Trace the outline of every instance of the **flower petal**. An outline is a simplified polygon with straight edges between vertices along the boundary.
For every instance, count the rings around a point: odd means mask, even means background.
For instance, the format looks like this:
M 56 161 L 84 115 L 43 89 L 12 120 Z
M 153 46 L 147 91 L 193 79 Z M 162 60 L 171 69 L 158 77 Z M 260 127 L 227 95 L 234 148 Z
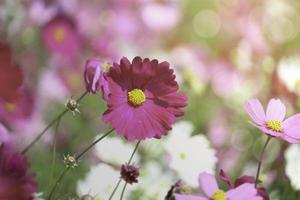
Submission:
M 204 194 L 208 197 L 212 197 L 214 193 L 218 190 L 218 186 L 216 180 L 214 176 L 208 173 L 204 172 L 199 175 L 199 183 L 200 187 Z
M 266 118 L 262 105 L 258 99 L 250 99 L 252 100 L 248 100 L 244 105 L 244 108 L 251 118 L 254 123 L 258 125 L 262 125 L 265 124 Z
M 297 114 L 290 117 L 283 122 L 283 131 L 284 133 L 282 137 L 284 139 L 290 143 L 300 143 L 300 114 Z
M 208 199 L 203 197 L 199 197 L 190 195 L 187 195 L 175 194 L 175 200 L 210 200 Z
M 254 184 L 245 183 L 238 187 L 234 189 L 229 190 L 226 194 L 226 197 L 230 200 L 253 200 L 251 199 L 263 200 L 261 199 L 263 198 L 255 196 L 257 195 L 257 191 L 254 185 Z
M 271 99 L 268 104 L 266 114 L 266 119 L 269 120 L 274 120 L 283 121 L 284 118 L 286 113 L 286 108 L 284 104 L 282 103 L 280 99 Z

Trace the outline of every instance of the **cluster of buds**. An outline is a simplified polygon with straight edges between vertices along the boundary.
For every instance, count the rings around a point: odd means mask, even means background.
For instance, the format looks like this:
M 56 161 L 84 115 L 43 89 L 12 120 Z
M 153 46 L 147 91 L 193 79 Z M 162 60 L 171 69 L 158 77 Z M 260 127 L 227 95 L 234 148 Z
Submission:
M 127 165 L 122 165 L 121 168 L 121 178 L 126 182 L 130 184 L 135 183 L 139 182 L 138 181 L 137 179 L 140 173 L 139 174 L 139 169 L 133 165 L 125 164 Z
M 64 156 L 64 162 L 66 166 L 70 168 L 74 168 L 78 166 L 77 161 L 75 157 L 68 154 L 67 156 Z

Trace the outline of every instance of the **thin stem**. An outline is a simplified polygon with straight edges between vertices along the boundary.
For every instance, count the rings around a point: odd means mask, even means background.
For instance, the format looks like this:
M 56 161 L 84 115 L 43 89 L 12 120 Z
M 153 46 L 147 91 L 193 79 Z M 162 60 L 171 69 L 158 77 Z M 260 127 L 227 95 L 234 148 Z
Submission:
M 270 141 L 272 137 L 270 136 L 269 135 L 264 145 L 262 152 L 260 156 L 260 159 L 258 165 L 256 176 L 255 183 L 255 187 L 256 187 L 259 181 L 259 176 L 262 164 L 263 156 L 264 158 L 264 153 L 268 144 Z
M 44 128 L 42 132 L 38 134 L 36 138 L 25 148 L 24 149 L 22 152 L 22 154 L 26 154 L 27 151 L 38 141 L 39 141 L 42 136 L 46 133 L 48 129 L 52 127 L 55 123 L 65 115 L 69 110 L 67 107 L 63 112 L 62 112 L 53 120 Z M 89 93 L 87 92 L 85 92 L 75 101 L 79 102 Z
M 114 129 L 111 129 L 98 139 L 91 144 L 86 148 L 77 156 L 75 157 L 76 161 L 82 157 L 85 153 L 89 151 L 92 147 L 103 139 L 111 133 Z M 57 180 L 52 188 L 50 193 L 47 199 L 48 200 L 50 200 L 55 191 L 57 186 L 62 180 L 67 173 L 70 168 L 70 166 L 68 166 L 61 174 Z
M 126 189 L 127 183 L 128 182 L 126 182 L 123 187 L 122 192 L 120 198 L 120 200 L 122 200 Z
M 92 143 L 86 148 L 77 156 L 76 155 L 76 160 L 80 159 L 83 155 L 87 152 L 95 145 L 100 141 L 110 134 L 112 132 L 113 132 L 114 129 L 112 129 L 110 130 L 98 139 Z
M 56 158 L 56 144 L 58 131 L 59 125 L 61 121 L 61 118 L 59 118 L 57 122 L 55 127 L 54 138 L 52 153 L 52 161 L 51 168 L 50 177 L 49 186 L 51 185 L 53 180 L 54 174 L 54 169 Z
M 120 177 L 114 189 L 109 198 L 109 200 L 110 200 L 112 199 L 120 184 L 122 180 L 122 178 Z M 131 155 L 129 159 L 127 164 L 130 164 L 133 158 L 133 157 L 135 154 L 141 141 L 138 141 L 134 149 L 134 150 Z M 125 188 L 123 188 L 124 190 L 124 191 L 121 192 L 124 193 L 124 192 L 126 188 L 126 185 L 125 187 L 124 185 Z M 123 197 L 123 193 L 122 195 Z
M 55 190 L 57 186 L 61 181 L 69 170 L 70 168 L 71 167 L 66 167 L 68 168 L 65 168 L 57 180 L 52 188 L 50 193 L 47 199 L 48 200 L 50 200 L 52 196 L 53 195 Z
M 122 180 L 120 177 L 115 187 L 114 188 L 114 189 L 109 198 L 109 200 L 111 200 L 118 188 Z

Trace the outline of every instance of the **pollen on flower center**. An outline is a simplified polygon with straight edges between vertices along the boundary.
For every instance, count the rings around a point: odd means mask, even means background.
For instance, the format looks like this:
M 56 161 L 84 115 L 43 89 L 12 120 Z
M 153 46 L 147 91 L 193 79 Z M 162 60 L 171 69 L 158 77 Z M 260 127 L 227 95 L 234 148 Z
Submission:
M 130 91 L 127 96 L 128 96 L 128 102 L 132 104 L 132 105 L 136 107 L 141 105 L 145 102 L 146 98 L 146 97 L 143 91 L 139 89 L 134 89 Z
M 267 127 L 277 132 L 283 131 L 282 130 L 283 126 L 282 128 L 282 123 L 280 121 L 276 120 L 269 120 L 267 123 Z
M 65 36 L 65 30 L 64 29 L 59 27 L 60 28 L 57 28 L 55 29 L 53 34 L 54 36 L 55 41 L 60 42 L 62 42 L 64 40 Z
M 219 190 L 217 191 L 216 191 L 212 197 L 212 200 L 226 200 L 226 194 L 223 190 Z

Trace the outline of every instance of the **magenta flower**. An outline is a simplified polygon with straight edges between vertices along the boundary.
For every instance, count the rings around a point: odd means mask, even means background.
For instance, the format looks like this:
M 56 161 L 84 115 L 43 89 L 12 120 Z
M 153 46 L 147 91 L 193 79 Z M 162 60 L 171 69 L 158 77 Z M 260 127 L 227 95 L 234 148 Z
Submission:
M 47 49 L 51 52 L 65 57 L 68 58 L 78 55 L 81 46 L 81 42 L 79 34 L 75 25 L 73 21 L 65 15 L 60 14 L 55 17 L 43 27 L 42 32 L 42 36 L 43 42 L 44 42 Z
M 278 137 L 290 143 L 300 143 L 300 114 L 294 115 L 284 120 L 286 112 L 286 108 L 284 104 L 278 99 L 271 99 L 268 104 L 267 109 L 265 113 L 262 105 L 258 99 L 251 99 L 245 103 L 244 107 L 247 112 L 252 120 L 255 126 L 257 126 L 260 130 L 268 135 L 275 137 Z
M 0 148 L 0 199 L 11 200 L 33 200 L 33 193 L 37 191 L 37 185 L 33 175 L 28 173 L 29 164 L 21 154 L 16 152 L 10 146 L 6 145 L 2 145 Z
M 105 64 L 98 60 L 94 59 L 91 59 L 87 60 L 85 67 L 84 77 L 87 91 L 94 94 L 101 88 L 103 94 L 103 98 L 106 99 L 109 92 L 108 89 L 108 87 L 104 71 L 109 69 L 105 69 L 105 66 L 107 66 L 107 64 Z
M 176 122 L 176 117 L 182 116 L 184 113 L 182 108 L 186 106 L 187 98 L 183 95 L 178 93 L 177 91 L 179 87 L 175 79 L 174 71 L 169 66 L 169 62 L 162 62 L 160 63 L 156 60 L 142 59 L 139 57 L 135 57 L 131 63 L 126 57 L 121 59 L 120 64 L 115 63 L 110 69 L 107 74 L 108 85 L 110 94 L 108 96 L 107 102 L 108 108 L 105 112 L 102 118 L 104 122 L 109 122 L 111 126 L 115 129 L 118 134 L 123 135 L 128 141 L 139 140 L 147 138 L 159 138 L 167 133 L 171 129 L 171 125 Z
M 178 200 L 262 200 L 262 198 L 258 196 L 257 195 L 257 191 L 255 188 L 254 184 L 245 183 L 236 188 L 230 190 L 226 192 L 218 188 L 217 182 L 214 176 L 205 172 L 204 172 L 199 175 L 199 183 L 202 190 L 205 196 L 205 197 L 196 196 L 190 195 L 175 194 L 175 199 Z

